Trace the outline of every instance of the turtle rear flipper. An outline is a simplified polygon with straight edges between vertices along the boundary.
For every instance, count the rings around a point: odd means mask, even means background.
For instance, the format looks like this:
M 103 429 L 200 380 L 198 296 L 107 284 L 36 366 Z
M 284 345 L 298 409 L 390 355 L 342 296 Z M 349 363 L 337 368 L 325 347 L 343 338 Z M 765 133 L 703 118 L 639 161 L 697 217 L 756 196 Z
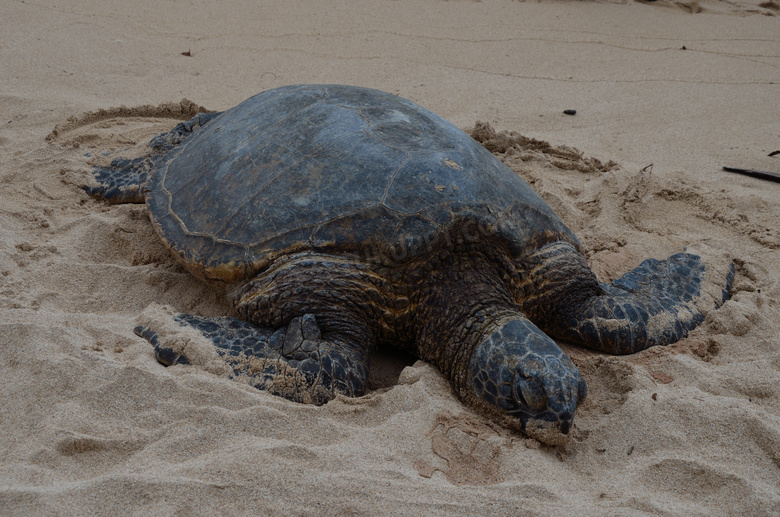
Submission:
M 258 327 L 237 319 L 228 317 L 216 318 L 179 314 L 173 318 L 180 327 L 198 331 L 212 347 L 223 364 L 222 372 L 230 378 L 244 381 L 257 388 L 295 402 L 323 404 L 340 394 L 352 397 L 363 395 L 367 384 L 368 356 L 359 349 L 332 337 L 328 340 L 323 338 L 313 314 L 294 318 L 288 325 L 275 331 Z M 135 328 L 135 333 L 154 345 L 156 358 L 162 365 L 187 364 L 201 365 L 215 373 L 219 373 L 213 357 L 203 350 L 190 333 L 176 336 L 166 324 L 159 329 L 141 325 Z
M 156 153 L 164 153 L 178 145 L 199 128 L 205 125 L 223 112 L 214 112 L 212 113 L 199 113 L 189 120 L 178 123 L 171 131 L 158 134 L 150 141 L 149 145 Z
M 717 273 L 709 271 L 698 255 L 687 253 L 678 253 L 664 260 L 649 259 L 611 284 L 600 284 L 600 293 L 569 306 L 562 316 L 557 318 L 549 332 L 556 337 L 613 354 L 631 354 L 656 345 L 668 345 L 683 338 L 704 319 L 707 311 L 718 307 L 727 300 L 734 275 L 734 265 L 730 265 L 723 278 L 712 278 Z M 717 289 L 707 289 L 707 282 L 717 283 Z
M 143 187 L 148 173 L 155 167 L 163 155 L 190 136 L 196 129 L 208 123 L 221 113 L 199 113 L 190 120 L 177 124 L 171 131 L 159 134 L 152 139 L 149 144 L 151 151 L 146 155 L 132 160 L 120 158 L 112 161 L 109 166 L 101 167 L 95 167 L 92 172 L 97 184 L 82 187 L 90 196 L 107 201 L 113 204 L 132 203 L 144 203 Z
M 154 156 L 144 156 L 133 160 L 123 159 L 114 159 L 108 167 L 95 167 L 92 172 L 97 184 L 82 187 L 85 192 L 95 198 L 105 200 L 113 204 L 130 203 L 144 203 L 144 195 L 142 188 L 146 175 L 154 164 Z

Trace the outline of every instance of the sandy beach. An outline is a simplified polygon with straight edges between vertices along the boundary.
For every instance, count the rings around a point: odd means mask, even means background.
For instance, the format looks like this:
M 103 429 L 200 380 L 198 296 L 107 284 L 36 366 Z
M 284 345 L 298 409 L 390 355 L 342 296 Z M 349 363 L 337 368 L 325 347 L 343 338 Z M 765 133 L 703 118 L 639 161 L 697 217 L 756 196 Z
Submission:
M 544 0 L 539 2 L 440 0 L 154 2 L 7 0 L 0 12 L 0 436 L 0 515 L 465 515 L 576 515 L 601 516 L 780 515 L 780 184 L 722 171 L 725 165 L 780 173 L 780 55 L 780 5 L 775 0 L 607 1 Z M 179 266 L 155 234 L 143 205 L 109 205 L 83 192 L 93 165 L 142 152 L 151 138 L 201 109 L 222 111 L 263 90 L 297 83 L 335 83 L 371 87 L 408 98 L 470 132 L 532 186 L 578 236 L 600 281 L 611 281 L 650 257 L 662 259 L 687 249 L 737 267 L 730 299 L 681 342 L 618 358 L 561 343 L 588 383 L 589 397 L 579 409 L 569 441 L 553 447 L 501 427 L 460 403 L 446 379 L 430 364 L 382 351 L 372 363 L 370 393 L 355 400 L 341 397 L 322 406 L 296 404 L 191 366 L 160 366 L 149 343 L 132 332 L 140 317 L 166 310 L 209 316 L 233 315 L 227 300 Z

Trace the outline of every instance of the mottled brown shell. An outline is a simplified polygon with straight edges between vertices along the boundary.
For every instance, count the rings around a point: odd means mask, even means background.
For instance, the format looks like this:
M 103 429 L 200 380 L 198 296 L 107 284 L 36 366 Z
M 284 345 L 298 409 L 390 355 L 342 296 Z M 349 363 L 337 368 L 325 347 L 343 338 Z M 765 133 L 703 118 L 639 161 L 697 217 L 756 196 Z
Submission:
M 504 243 L 512 256 L 554 240 L 565 240 L 579 246 L 574 236 L 528 184 L 459 128 L 412 102 L 377 90 L 349 86 L 297 85 L 263 92 L 220 114 L 169 152 L 152 172 L 147 183 L 146 201 L 156 230 L 178 258 L 196 275 L 220 283 L 237 283 L 255 276 L 280 256 L 311 251 L 358 258 L 367 262 L 402 266 L 425 250 L 487 231 Z

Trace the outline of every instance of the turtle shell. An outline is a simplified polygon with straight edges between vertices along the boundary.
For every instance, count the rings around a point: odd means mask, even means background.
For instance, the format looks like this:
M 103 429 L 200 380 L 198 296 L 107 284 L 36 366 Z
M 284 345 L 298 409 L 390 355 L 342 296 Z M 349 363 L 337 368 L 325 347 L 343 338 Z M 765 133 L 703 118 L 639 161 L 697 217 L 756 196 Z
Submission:
M 425 252 L 488 234 L 504 242 L 513 257 L 552 240 L 565 240 L 579 246 L 574 236 L 529 185 L 468 135 L 444 119 L 410 101 L 370 88 L 330 85 L 296 85 L 265 91 L 220 114 L 169 152 L 153 170 L 146 185 L 146 201 L 154 227 L 181 262 L 200 277 L 220 283 L 237 283 L 256 276 L 282 255 L 316 252 L 351 257 L 370 263 L 402 267 Z

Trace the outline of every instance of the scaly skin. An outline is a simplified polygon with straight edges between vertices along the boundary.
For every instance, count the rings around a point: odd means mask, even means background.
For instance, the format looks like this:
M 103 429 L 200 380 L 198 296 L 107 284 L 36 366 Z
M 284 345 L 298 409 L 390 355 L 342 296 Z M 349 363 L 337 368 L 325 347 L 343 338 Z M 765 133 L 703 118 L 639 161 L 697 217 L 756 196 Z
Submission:
M 517 273 L 517 264 L 501 254 L 502 248 L 489 241 L 479 246 L 467 246 L 454 253 L 444 253 L 435 261 L 436 267 L 427 275 L 415 298 L 418 354 L 437 365 L 449 378 L 460 398 L 472 406 L 530 434 L 538 421 L 547 422 L 560 433 L 567 434 L 572 427 L 575 409 L 586 397 L 586 388 L 577 368 L 558 346 L 523 314 L 515 300 Z

